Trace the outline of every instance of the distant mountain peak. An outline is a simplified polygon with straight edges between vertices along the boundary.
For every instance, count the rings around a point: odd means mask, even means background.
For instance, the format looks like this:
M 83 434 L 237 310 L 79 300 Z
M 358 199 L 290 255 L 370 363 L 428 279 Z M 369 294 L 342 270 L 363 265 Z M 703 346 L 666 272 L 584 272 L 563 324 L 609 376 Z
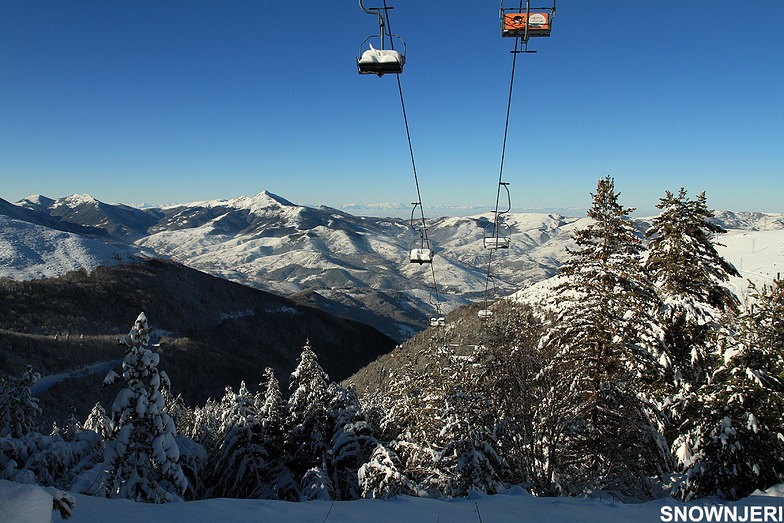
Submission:
M 72 207 L 82 205 L 93 205 L 101 203 L 96 199 L 92 196 L 88 194 L 74 194 L 57 200 L 54 205 L 57 206 L 63 206 Z
M 17 202 L 16 205 L 23 207 L 33 207 L 44 208 L 44 209 L 48 208 L 55 203 L 55 200 L 40 194 L 31 195 Z
M 270 192 L 266 190 L 264 190 L 255 196 L 250 199 L 258 203 L 269 203 L 278 204 L 284 206 L 295 206 L 295 204 L 289 201 L 282 197 Z
M 225 204 L 236 209 L 247 209 L 254 213 L 268 209 L 271 207 L 275 208 L 280 207 L 298 207 L 297 205 L 279 196 L 265 190 L 254 196 L 242 196 L 226 201 Z

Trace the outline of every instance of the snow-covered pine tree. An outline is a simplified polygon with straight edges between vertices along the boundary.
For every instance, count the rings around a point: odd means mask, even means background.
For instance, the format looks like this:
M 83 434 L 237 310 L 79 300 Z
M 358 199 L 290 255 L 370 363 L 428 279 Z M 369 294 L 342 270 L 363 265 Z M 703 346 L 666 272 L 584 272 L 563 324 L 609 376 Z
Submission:
M 40 374 L 32 371 L 32 366 L 28 365 L 25 371 L 17 378 L 7 375 L 0 376 L 0 437 L 20 438 L 34 430 L 37 424 L 36 418 L 41 415 L 41 409 L 38 403 L 38 399 L 31 396 L 30 388 L 40 378 Z
M 328 462 L 331 480 L 337 499 L 347 500 L 358 499 L 362 493 L 358 478 L 358 471 L 370 458 L 378 443 L 374 429 L 368 421 L 361 406 L 355 388 L 351 386 L 345 388 L 332 382 L 329 387 L 330 401 L 328 414 L 333 426 L 328 457 Z
M 384 499 L 400 494 L 409 495 L 416 495 L 418 490 L 414 482 L 402 473 L 402 465 L 398 456 L 392 449 L 382 443 L 378 443 L 367 463 L 363 464 L 358 471 L 358 484 L 361 490 L 361 498 Z
M 739 276 L 738 271 L 717 252 L 715 237 L 727 231 L 712 221 L 714 214 L 707 206 L 704 191 L 691 201 L 684 188 L 676 195 L 668 191 L 657 206 L 661 212 L 645 235 L 649 240 L 645 267 L 655 284 L 663 303 L 657 315 L 664 330 L 664 348 L 673 369 L 671 382 L 678 390 L 671 402 L 676 406 L 672 411 L 676 429 L 689 415 L 686 408 L 690 397 L 705 381 L 710 370 L 708 366 L 710 355 L 716 348 L 721 315 L 726 312 L 733 313 L 737 312 L 738 300 L 732 292 L 721 284 L 733 276 Z
M 443 489 L 445 495 L 451 497 L 466 496 L 471 490 L 492 494 L 505 490 L 502 480 L 507 465 L 497 451 L 498 443 L 495 433 L 498 422 L 495 416 L 496 411 L 486 391 L 471 386 L 472 377 L 466 377 L 446 394 L 441 415 L 445 422 L 442 430 L 439 436 L 444 445 L 436 464 L 444 470 L 448 479 Z
M 416 488 L 418 493 L 424 492 L 430 495 L 443 495 L 452 470 L 447 463 L 438 464 L 446 445 L 441 434 L 447 421 L 442 417 L 446 394 L 455 384 L 453 362 L 449 357 L 449 349 L 439 344 L 432 344 L 419 352 L 413 361 L 406 362 L 394 376 L 390 376 L 389 396 L 379 403 L 385 414 L 380 419 L 383 439 L 388 442 L 387 446 L 399 459 L 402 466 L 401 472 Z
M 134 500 L 155 503 L 178 500 L 187 488 L 187 480 L 178 463 L 179 453 L 174 422 L 165 410 L 161 387 L 168 379 L 165 373 L 158 371 L 159 355 L 149 348 L 151 331 L 145 314 L 141 312 L 123 343 L 125 347 L 125 356 L 123 362 L 123 377 L 128 385 L 117 394 L 112 409 L 112 439 L 108 442 L 105 453 L 104 466 L 108 475 L 104 487 L 105 494 L 109 497 L 129 498 Z
M 210 495 L 224 497 L 251 498 L 277 498 L 277 488 L 272 484 L 271 475 L 278 464 L 273 464 L 269 452 L 270 444 L 267 440 L 265 429 L 273 429 L 270 423 L 263 423 L 262 416 L 279 408 L 274 405 L 266 405 L 262 403 L 260 395 L 251 395 L 243 382 L 234 398 L 235 405 L 229 406 L 227 418 L 231 420 L 214 466 L 213 483 Z M 265 412 L 259 413 L 259 405 Z
M 332 429 L 328 415 L 329 399 L 328 389 L 329 383 L 327 375 L 318 363 L 317 355 L 313 351 L 308 340 L 303 347 L 297 367 L 291 375 L 289 388 L 292 392 L 288 402 L 288 417 L 287 424 L 290 429 L 286 444 L 290 459 L 289 468 L 296 479 L 300 477 L 301 494 L 304 499 L 315 499 L 332 498 L 334 494 L 327 469 L 327 454 Z
M 750 288 L 750 303 L 741 316 L 737 333 L 724 339 L 726 344 L 710 382 L 702 389 L 696 418 L 679 455 L 685 466 L 685 479 L 678 492 L 686 500 L 697 497 L 712 496 L 729 499 L 737 499 L 748 495 L 756 489 L 765 489 L 784 480 L 784 353 L 784 280 L 777 278 L 770 284 L 757 289 L 753 284 Z
M 299 501 L 299 477 L 295 480 L 288 466 L 290 459 L 286 449 L 286 437 L 287 405 L 282 396 L 279 383 L 272 368 L 266 367 L 264 373 L 265 380 L 260 384 L 264 386 L 264 394 L 260 398 L 257 417 L 261 427 L 260 437 L 266 450 L 267 464 L 264 474 L 265 491 L 259 493 L 258 497 L 294 501 Z
M 210 397 L 202 407 L 194 407 L 193 420 L 191 426 L 186 426 L 187 430 L 185 434 L 191 438 L 197 443 L 203 446 L 208 456 L 214 458 L 223 441 L 225 433 L 221 431 L 222 427 L 221 422 L 221 403 Z
M 653 494 L 646 478 L 664 473 L 671 468 L 670 452 L 663 437 L 657 409 L 647 395 L 660 374 L 658 337 L 649 311 L 655 309 L 657 296 L 642 269 L 641 258 L 643 247 L 629 216 L 633 209 L 620 206 L 612 177 L 599 180 L 588 215 L 594 221 L 585 228 L 573 231 L 577 247 L 558 272 L 565 281 L 556 288 L 557 315 L 543 342 L 552 346 L 556 355 L 554 363 L 566 372 L 580 400 L 571 407 L 568 435 L 562 448 L 563 468 L 558 474 L 578 492 L 588 488 L 611 489 L 632 497 L 646 497 Z
M 82 430 L 90 430 L 95 432 L 105 439 L 109 437 L 111 432 L 111 420 L 100 402 L 97 402 L 93 407 L 85 420 L 81 426 Z

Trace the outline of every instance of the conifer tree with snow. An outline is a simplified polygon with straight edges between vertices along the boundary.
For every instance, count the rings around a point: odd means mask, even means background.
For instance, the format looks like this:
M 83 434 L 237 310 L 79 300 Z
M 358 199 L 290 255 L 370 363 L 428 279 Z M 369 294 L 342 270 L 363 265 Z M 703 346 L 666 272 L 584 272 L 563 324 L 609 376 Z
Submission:
M 367 462 L 358 469 L 358 483 L 362 498 L 383 499 L 393 497 L 399 494 L 408 495 L 415 495 L 418 489 L 412 480 L 403 474 L 400 459 L 394 451 L 386 445 L 379 442 Z
M 496 431 L 498 421 L 496 405 L 492 401 L 490 391 L 482 381 L 485 367 L 475 349 L 455 348 L 436 342 L 418 352 L 416 360 L 407 362 L 389 378 L 390 384 L 384 396 L 368 397 L 371 410 L 382 415 L 376 417 L 380 426 L 382 443 L 374 450 L 369 462 L 361 468 L 363 496 L 386 497 L 402 492 L 433 495 L 464 496 L 470 489 L 492 493 L 503 489 L 505 463 L 498 451 Z
M 203 446 L 208 456 L 215 456 L 223 441 L 225 434 L 222 425 L 221 403 L 210 397 L 203 406 L 194 408 L 192 423 L 185 425 L 186 430 L 185 435 L 191 438 L 197 443 Z
M 172 419 L 165 410 L 161 387 L 168 384 L 168 378 L 164 372 L 158 370 L 159 355 L 149 348 L 151 331 L 145 314 L 141 312 L 123 343 L 125 347 L 122 375 L 127 386 L 119 392 L 111 409 L 112 439 L 108 442 L 104 456 L 104 465 L 107 475 L 103 488 L 107 497 L 127 498 L 139 501 L 159 503 L 169 501 L 180 500 L 187 487 L 187 479 L 178 463 L 179 451 L 176 441 L 176 430 Z
M 685 468 L 685 479 L 679 488 L 679 495 L 686 500 L 707 495 L 733 500 L 749 495 L 756 489 L 765 489 L 784 480 L 784 363 L 784 280 L 778 278 L 759 289 L 751 285 L 750 302 L 741 316 L 736 332 L 726 338 L 709 383 L 702 389 L 693 427 L 685 437 L 679 456 Z
M 286 441 L 287 405 L 282 396 L 279 383 L 272 368 L 266 367 L 264 373 L 264 392 L 260 399 L 257 418 L 261 428 L 260 437 L 266 453 L 266 465 L 263 475 L 265 490 L 259 493 L 257 497 L 295 501 L 299 499 L 299 481 L 294 479 L 293 475 L 288 466 L 290 459 L 286 449 Z
M 706 382 L 711 351 L 715 351 L 722 314 L 737 312 L 738 301 L 733 292 L 722 285 L 732 276 L 739 276 L 738 271 L 717 252 L 715 237 L 727 231 L 711 220 L 715 215 L 708 209 L 704 191 L 691 201 L 682 187 L 677 195 L 668 191 L 657 206 L 661 212 L 645 235 L 649 240 L 645 267 L 655 284 L 662 301 L 658 316 L 663 327 L 665 350 L 674 370 L 674 383 L 685 388 L 676 402 L 687 403 L 689 395 Z M 688 417 L 688 414 L 676 413 L 680 417 Z
M 211 495 L 219 497 L 254 498 L 260 497 L 265 488 L 264 471 L 267 466 L 267 453 L 262 436 L 262 427 L 257 418 L 256 402 L 254 396 L 249 393 L 243 381 L 238 392 L 234 397 L 236 404 L 230 411 L 234 413 L 227 428 L 225 437 L 214 465 L 213 475 L 214 479 Z
M 571 256 L 558 271 L 564 282 L 554 290 L 559 311 L 544 340 L 555 352 L 554 364 L 560 366 L 580 400 L 571 406 L 568 436 L 561 449 L 564 469 L 558 474 L 578 492 L 594 488 L 617 490 L 622 494 L 639 498 L 652 496 L 652 487 L 646 478 L 668 472 L 672 465 L 670 453 L 662 434 L 662 418 L 650 395 L 653 385 L 661 374 L 659 337 L 650 313 L 656 307 L 657 297 L 642 268 L 641 255 L 644 249 L 629 216 L 633 209 L 620 206 L 613 178 L 609 176 L 599 180 L 588 215 L 594 221 L 585 228 L 573 231 L 577 250 L 568 250 Z
M 471 490 L 492 494 L 502 492 L 505 488 L 502 480 L 507 464 L 498 452 L 498 442 L 495 433 L 497 424 L 492 403 L 486 392 L 470 385 L 466 380 L 450 390 L 446 395 L 441 416 L 446 421 L 440 435 L 443 447 L 436 465 L 444 468 L 448 479 L 443 488 L 444 494 L 450 497 L 466 496 Z
M 37 424 L 36 418 L 41 415 L 41 409 L 38 403 L 38 399 L 31 396 L 30 388 L 40 378 L 40 374 L 32 371 L 32 366 L 28 365 L 26 370 L 17 378 L 7 375 L 0 376 L 0 437 L 20 438 L 32 431 L 36 428 Z
M 332 382 L 328 390 L 331 399 L 327 410 L 333 426 L 328 455 L 328 465 L 332 485 L 338 499 L 346 500 L 357 499 L 363 494 L 359 483 L 358 471 L 370 458 L 378 444 L 374 428 L 369 422 L 363 410 L 354 386 L 345 387 Z
M 310 346 L 310 342 L 306 341 L 299 358 L 299 362 L 290 379 L 291 395 L 288 402 L 288 419 L 287 424 L 290 430 L 286 446 L 290 459 L 289 468 L 294 476 L 300 478 L 301 495 L 303 499 L 330 499 L 334 497 L 334 489 L 329 478 L 327 467 L 327 454 L 331 437 L 331 426 L 328 414 L 329 400 L 328 389 L 329 385 L 328 376 L 318 363 L 318 358 Z
M 95 432 L 105 439 L 109 437 L 111 432 L 111 420 L 100 402 L 97 402 L 93 407 L 85 420 L 81 426 L 82 430 L 90 430 Z

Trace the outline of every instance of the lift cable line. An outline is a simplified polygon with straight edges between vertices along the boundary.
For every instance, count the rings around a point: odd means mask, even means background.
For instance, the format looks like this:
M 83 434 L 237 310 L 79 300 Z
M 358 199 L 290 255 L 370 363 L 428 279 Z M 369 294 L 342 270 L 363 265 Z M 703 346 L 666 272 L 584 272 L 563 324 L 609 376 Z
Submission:
M 380 49 L 374 49 L 371 44 L 371 49 L 364 52 L 357 62 L 360 74 L 374 73 L 380 76 L 389 73 L 395 74 L 404 122 L 417 196 L 417 201 L 412 203 L 413 207 L 410 222 L 411 227 L 419 233 L 419 238 L 411 246 L 409 259 L 411 263 L 429 264 L 432 282 L 430 289 L 430 300 L 436 311 L 436 317 L 431 319 L 431 325 L 443 325 L 444 321 L 441 308 L 438 284 L 432 261 L 433 256 L 422 201 L 420 185 L 418 176 L 400 75 L 405 61 L 405 43 L 399 36 L 392 33 L 390 27 L 389 12 L 392 8 L 383 0 L 383 7 L 377 8 L 365 8 L 362 0 L 359 0 L 360 7 L 364 12 L 377 16 L 379 21 L 379 27 Z M 401 55 L 395 48 L 395 39 L 401 40 L 404 46 L 404 51 Z M 384 39 L 389 39 L 389 49 L 385 48 Z M 419 218 L 414 217 L 419 208 Z M 374 36 L 370 35 L 361 45 Z
M 418 206 L 422 226 L 417 229 L 420 235 L 419 248 L 412 249 L 410 259 L 411 263 L 429 263 L 432 282 L 431 296 L 436 313 L 435 319 L 437 324 L 443 321 L 438 285 L 434 266 L 432 262 L 432 252 L 421 194 L 420 186 L 413 148 L 400 74 L 396 74 L 396 78 L 407 139 L 417 196 L 417 202 L 413 203 L 411 223 L 414 227 L 414 214 Z M 387 27 L 389 27 L 388 11 L 385 11 L 387 22 Z M 384 0 L 384 7 L 386 10 L 386 0 Z M 390 41 L 390 45 L 394 46 L 394 42 Z
M 502 223 L 502 215 L 511 210 L 511 197 L 509 192 L 508 183 L 503 181 L 503 174 L 510 116 L 516 66 L 516 61 L 520 46 L 521 38 L 515 38 L 515 49 L 511 52 L 513 56 L 503 137 L 495 206 L 492 236 L 484 238 L 484 247 L 489 250 L 485 282 L 484 301 L 483 307 L 479 313 L 480 317 L 487 318 L 492 314 L 488 307 L 490 284 L 493 280 L 492 273 L 492 262 L 494 252 L 500 248 L 508 248 L 511 242 L 511 235 L 501 237 Z M 506 190 L 509 204 L 506 211 L 499 211 L 501 193 L 502 187 Z
M 511 211 L 511 198 L 509 190 L 509 183 L 504 181 L 503 177 L 513 90 L 515 78 L 517 55 L 521 53 L 536 53 L 528 49 L 528 42 L 531 37 L 549 37 L 556 8 L 554 0 L 552 7 L 535 8 L 536 12 L 531 11 L 530 0 L 525 0 L 525 7 L 522 0 L 517 8 L 505 8 L 502 0 L 500 9 L 501 27 L 502 37 L 515 37 L 511 71 L 502 146 L 494 216 L 491 236 L 485 235 L 483 242 L 484 248 L 489 250 L 487 265 L 483 308 L 479 311 L 479 316 L 484 319 L 492 315 L 488 306 L 491 282 L 495 288 L 495 283 L 492 273 L 492 262 L 494 252 L 499 249 L 509 249 L 511 242 L 511 228 L 503 223 L 503 215 Z M 507 210 L 500 210 L 502 188 L 507 192 Z

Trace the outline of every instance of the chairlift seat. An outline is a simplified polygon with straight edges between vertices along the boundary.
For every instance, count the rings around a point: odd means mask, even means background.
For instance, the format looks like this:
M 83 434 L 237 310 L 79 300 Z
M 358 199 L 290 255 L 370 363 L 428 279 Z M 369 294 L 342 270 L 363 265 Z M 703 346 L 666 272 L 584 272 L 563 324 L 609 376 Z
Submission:
M 401 74 L 405 63 L 405 56 L 396 50 L 386 49 L 376 49 L 371 46 L 370 49 L 365 51 L 357 61 L 358 70 L 360 74 L 376 74 L 380 76 L 384 74 Z
M 484 237 L 484 247 L 487 249 L 508 249 L 510 246 L 510 237 Z
M 417 263 L 421 264 L 426 263 L 432 263 L 432 252 L 430 249 L 422 248 L 415 248 L 410 251 L 410 263 Z
M 526 20 L 527 14 L 524 12 L 516 12 L 512 13 L 504 13 L 502 24 L 502 36 L 507 37 L 525 37 L 526 33 Z M 551 18 L 550 13 L 535 12 L 531 12 L 527 22 L 528 32 L 528 37 L 549 37 L 551 33 Z

